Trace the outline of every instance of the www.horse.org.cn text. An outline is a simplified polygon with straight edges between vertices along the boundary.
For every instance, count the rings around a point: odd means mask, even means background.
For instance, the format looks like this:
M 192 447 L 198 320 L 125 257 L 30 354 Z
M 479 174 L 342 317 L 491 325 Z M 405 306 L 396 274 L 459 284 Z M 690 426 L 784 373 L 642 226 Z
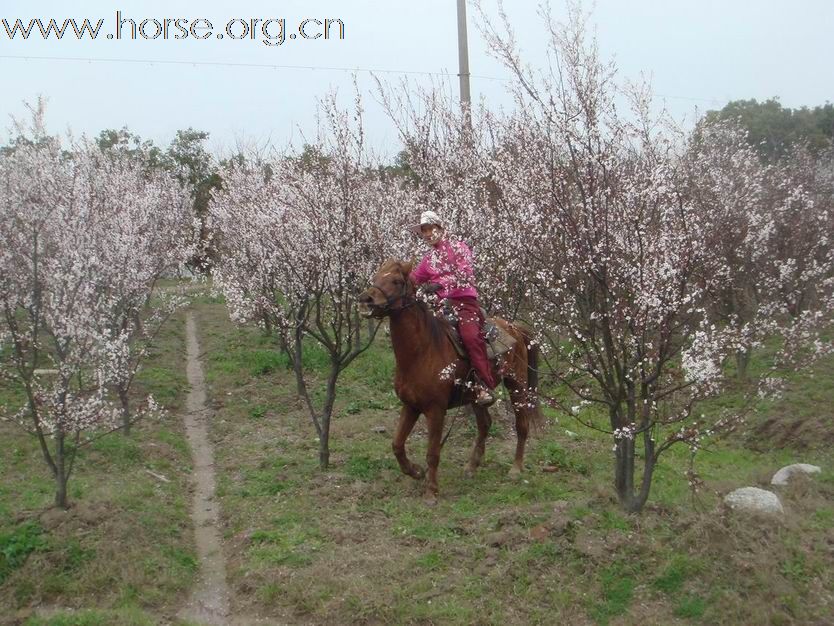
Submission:
M 108 33 L 105 28 L 106 19 L 44 18 L 4 18 L 0 20 L 0 37 L 4 36 L 13 41 L 34 39 L 53 40 L 73 39 L 80 40 L 129 40 L 210 40 L 259 41 L 265 45 L 277 47 L 289 41 L 326 40 L 345 40 L 345 24 L 341 18 L 306 18 L 293 21 L 286 18 L 230 18 L 220 28 L 207 18 L 134 18 L 126 16 L 117 10 L 111 23 L 114 28 Z

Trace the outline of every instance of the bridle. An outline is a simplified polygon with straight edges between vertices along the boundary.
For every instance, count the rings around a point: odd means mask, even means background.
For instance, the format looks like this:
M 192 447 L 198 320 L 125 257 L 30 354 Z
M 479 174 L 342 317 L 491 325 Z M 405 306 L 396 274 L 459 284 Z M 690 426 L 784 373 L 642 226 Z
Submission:
M 408 295 L 408 287 L 410 280 L 406 278 L 399 293 L 393 296 L 389 296 L 378 284 L 372 283 L 371 288 L 380 291 L 385 298 L 386 301 L 384 305 L 370 305 L 375 309 L 384 314 L 405 309 L 416 304 L 417 299 Z M 393 305 L 399 301 L 404 302 L 401 306 L 395 309 Z

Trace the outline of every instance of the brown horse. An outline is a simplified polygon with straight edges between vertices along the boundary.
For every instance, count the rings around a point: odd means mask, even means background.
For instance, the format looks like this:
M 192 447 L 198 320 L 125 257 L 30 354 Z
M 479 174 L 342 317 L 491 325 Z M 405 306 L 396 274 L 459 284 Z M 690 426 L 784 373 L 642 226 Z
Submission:
M 424 469 L 408 460 L 405 443 L 421 413 L 426 416 L 428 431 L 428 445 L 426 459 L 428 470 L 424 496 L 428 503 L 435 503 L 438 491 L 437 474 L 446 412 L 451 407 L 472 404 L 477 422 L 478 434 L 466 468 L 467 475 L 471 475 L 480 464 L 484 453 L 485 441 L 492 421 L 488 409 L 474 404 L 474 393 L 459 382 L 467 379 L 470 368 L 469 361 L 459 358 L 447 333 L 447 322 L 435 316 L 429 307 L 417 298 L 415 284 L 410 278 L 412 264 L 391 259 L 383 264 L 374 277 L 372 286 L 360 296 L 359 301 L 366 309 L 365 316 L 390 317 L 390 333 L 396 361 L 395 390 L 402 403 L 399 422 L 392 444 L 393 451 L 403 472 L 418 480 L 424 477 Z M 541 420 L 536 396 L 537 376 L 537 348 L 526 331 L 516 324 L 497 319 L 495 321 L 516 339 L 516 345 L 493 365 L 509 393 L 515 416 L 517 439 L 515 458 L 510 473 L 516 475 L 522 471 L 524 450 L 529 428 Z

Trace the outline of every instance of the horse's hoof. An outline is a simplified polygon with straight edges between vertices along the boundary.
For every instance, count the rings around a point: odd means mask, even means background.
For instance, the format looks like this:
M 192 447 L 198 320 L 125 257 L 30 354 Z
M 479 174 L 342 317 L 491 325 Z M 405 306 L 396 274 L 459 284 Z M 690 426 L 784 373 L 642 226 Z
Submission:
M 433 507 L 437 505 L 438 501 L 437 495 L 433 493 L 425 493 L 423 496 L 423 501 L 426 506 Z
M 468 479 L 474 478 L 477 468 L 476 466 L 467 465 L 464 470 L 464 476 Z
M 513 478 L 517 478 L 521 476 L 522 472 L 523 471 L 516 466 L 514 464 L 510 469 L 508 473 L 509 477 Z
M 425 475 L 425 470 L 418 465 L 414 464 L 412 467 L 410 475 L 416 480 L 422 480 Z

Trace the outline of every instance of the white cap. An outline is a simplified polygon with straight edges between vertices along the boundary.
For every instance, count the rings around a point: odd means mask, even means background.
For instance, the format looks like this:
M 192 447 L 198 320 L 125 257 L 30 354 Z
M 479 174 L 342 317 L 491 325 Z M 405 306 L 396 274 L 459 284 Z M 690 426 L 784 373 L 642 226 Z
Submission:
M 411 227 L 413 231 L 419 233 L 423 225 L 436 225 L 442 227 L 442 223 L 439 217 L 436 212 L 428 210 L 421 213 L 420 223 Z

